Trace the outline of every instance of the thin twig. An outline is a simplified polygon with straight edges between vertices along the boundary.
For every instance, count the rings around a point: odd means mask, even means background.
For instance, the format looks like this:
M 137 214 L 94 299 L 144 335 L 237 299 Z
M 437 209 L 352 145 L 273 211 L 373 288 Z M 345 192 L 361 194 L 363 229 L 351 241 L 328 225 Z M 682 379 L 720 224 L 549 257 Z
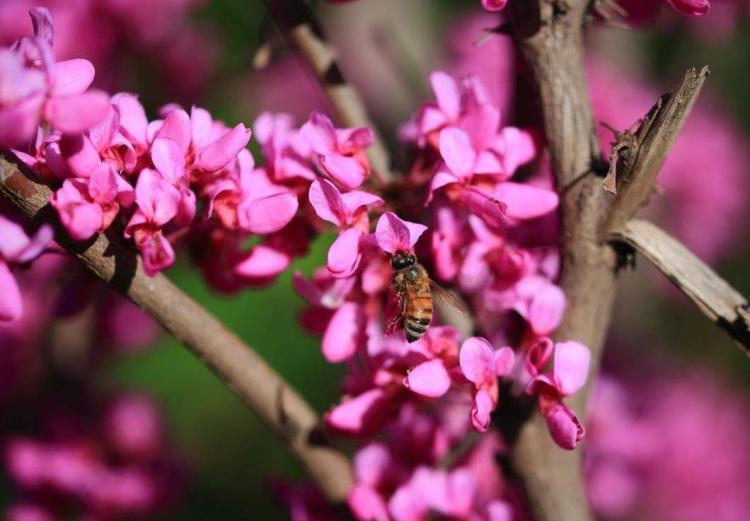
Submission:
M 220 323 L 217 319 L 162 275 L 150 278 L 143 272 L 140 259 L 131 246 L 120 239 L 99 234 L 85 243 L 71 241 L 48 202 L 52 191 L 48 187 L 32 180 L 32 175 L 13 158 L 0 154 L 0 193 L 11 201 L 25 214 L 36 221 L 52 223 L 56 230 L 56 241 L 85 264 L 91 271 L 142 308 L 191 351 L 240 397 L 245 404 L 280 438 L 293 456 L 297 458 L 326 496 L 333 502 L 343 501 L 353 480 L 348 460 L 344 455 L 324 442 L 319 430 L 319 419 L 309 404 L 276 372 L 260 356 Z
M 610 235 L 611 240 L 624 241 L 642 254 L 701 310 L 706 316 L 727 333 L 746 354 L 750 356 L 750 313 L 747 300 L 735 289 L 681 243 L 663 230 L 648 221 L 633 219 L 622 228 L 615 231 Z
M 668 97 L 668 101 L 658 104 L 646 118 L 635 135 L 635 139 L 629 145 L 624 169 L 617 177 L 617 190 L 618 194 L 605 229 L 611 231 L 623 227 L 648 200 L 654 188 L 654 181 L 694 104 L 709 73 L 709 67 L 705 66 L 699 71 L 693 67 L 687 70 L 679 87 Z
M 546 138 L 557 188 L 560 195 L 562 269 L 560 283 L 567 297 L 565 315 L 556 335 L 560 339 L 582 341 L 592 350 L 591 380 L 595 379 L 606 333 L 608 329 L 615 292 L 615 252 L 600 240 L 599 231 L 607 216 L 611 197 L 601 187 L 601 178 L 593 174 L 595 164 L 601 156 L 596 135 L 584 65 L 582 29 L 590 0 L 527 0 L 508 3 L 515 38 L 531 71 L 538 94 Z M 521 428 L 511 452 L 512 469 L 524 485 L 533 519 L 537 521 L 587 521 L 592 519 L 582 481 L 580 450 L 566 453 L 552 442 L 544 421 L 537 412 Z M 584 415 L 588 386 L 569 403 L 580 416 Z
M 375 175 L 382 184 L 388 184 L 392 178 L 389 155 L 383 141 L 368 116 L 363 101 L 353 86 L 346 81 L 336 59 L 336 54 L 327 40 L 320 24 L 307 4 L 304 0 L 264 0 L 271 16 L 290 44 L 306 62 L 324 90 L 339 123 L 349 127 L 361 126 L 371 128 L 375 137 L 374 143 L 368 148 L 368 155 Z

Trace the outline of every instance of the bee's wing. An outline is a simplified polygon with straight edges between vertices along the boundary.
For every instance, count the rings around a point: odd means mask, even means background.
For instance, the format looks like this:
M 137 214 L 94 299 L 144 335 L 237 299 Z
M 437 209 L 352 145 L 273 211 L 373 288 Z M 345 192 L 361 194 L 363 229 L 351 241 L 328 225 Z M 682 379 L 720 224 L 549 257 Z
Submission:
M 430 287 L 433 300 L 437 303 L 445 303 L 452 306 L 465 315 L 469 315 L 470 311 L 465 301 L 458 293 L 453 290 L 447 289 L 441 286 L 431 279 L 430 280 Z

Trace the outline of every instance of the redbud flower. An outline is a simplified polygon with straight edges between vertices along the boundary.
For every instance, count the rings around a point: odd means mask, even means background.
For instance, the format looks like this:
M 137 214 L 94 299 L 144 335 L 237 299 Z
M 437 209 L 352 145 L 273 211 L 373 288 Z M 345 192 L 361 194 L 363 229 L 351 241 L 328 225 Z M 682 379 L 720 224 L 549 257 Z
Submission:
M 94 66 L 86 60 L 77 59 L 54 63 L 52 51 L 52 37 L 53 31 L 51 17 L 47 8 L 37 7 L 30 11 L 34 28 L 34 36 L 21 38 L 10 50 L 0 49 L 0 130 L 0 146 L 17 146 L 30 139 L 42 119 L 59 132 L 74 134 L 83 132 L 104 118 L 108 105 L 107 95 L 99 91 L 87 91 L 94 77 Z
M 498 378 L 510 374 L 514 360 L 514 354 L 512 348 L 504 347 L 495 352 L 487 340 L 479 337 L 471 337 L 463 342 L 460 352 L 460 364 L 461 370 L 466 379 L 474 385 L 474 402 L 471 412 L 471 421 L 474 428 L 482 433 L 489 427 L 490 415 L 498 403 Z
M 538 395 L 539 408 L 546 421 L 553 440 L 561 447 L 570 450 L 574 449 L 578 441 L 582 440 L 585 432 L 579 420 L 571 410 L 562 403 L 562 398 L 573 394 L 582 388 L 587 378 L 590 361 L 590 351 L 581 343 L 573 341 L 558 343 L 553 346 L 550 341 L 545 339 L 531 348 L 527 355 L 526 368 L 533 377 L 527 387 L 527 393 Z M 551 373 L 538 374 L 539 369 L 546 364 L 551 355 L 553 359 L 553 367 Z
M 347 277 L 352 275 L 358 267 L 361 259 L 361 254 L 359 245 L 360 241 L 369 231 L 369 220 L 367 216 L 367 205 L 381 205 L 384 201 L 379 197 L 366 192 L 354 190 L 343 194 L 329 181 L 325 179 L 316 180 L 310 185 L 309 194 L 310 203 L 319 217 L 338 226 L 341 230 L 338 237 L 329 250 L 327 267 L 330 273 L 337 277 Z
M 125 237 L 134 237 L 137 246 L 143 258 L 144 270 L 150 277 L 172 265 L 174 261 L 174 252 L 169 242 L 162 234 L 161 228 L 177 215 L 181 197 L 179 191 L 156 171 L 149 169 L 144 169 L 139 175 L 135 190 L 135 201 L 138 208 L 126 226 Z
M 50 197 L 50 202 L 57 211 L 63 224 L 72 237 L 77 240 L 86 240 L 96 233 L 107 229 L 117 214 L 121 205 L 127 207 L 133 204 L 134 198 L 134 189 L 118 175 L 110 163 L 101 163 L 90 175 L 89 179 L 66 179 L 61 188 Z
M 300 131 L 302 136 L 308 143 L 316 155 L 320 168 L 338 184 L 347 189 L 352 189 L 361 185 L 370 172 L 370 164 L 363 150 L 373 142 L 372 132 L 366 128 L 336 129 L 329 118 L 318 112 L 312 112 L 308 122 L 303 125 Z

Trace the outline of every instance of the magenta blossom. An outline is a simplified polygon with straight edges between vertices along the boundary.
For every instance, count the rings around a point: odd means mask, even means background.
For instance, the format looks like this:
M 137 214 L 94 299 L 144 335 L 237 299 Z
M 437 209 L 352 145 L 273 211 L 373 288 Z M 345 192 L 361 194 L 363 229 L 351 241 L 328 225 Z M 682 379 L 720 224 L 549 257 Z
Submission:
M 496 408 L 498 401 L 498 378 L 509 375 L 513 367 L 514 361 L 514 353 L 510 347 L 504 347 L 496 351 L 492 347 L 485 339 L 478 337 L 471 337 L 463 342 L 460 353 L 460 364 L 461 370 L 467 380 L 473 384 L 474 390 L 474 401 L 471 412 L 471 421 L 474 428 L 482 433 L 489 427 L 490 413 Z
M 135 191 L 135 201 L 138 208 L 127 225 L 125 231 L 126 237 L 133 237 L 143 259 L 144 271 L 151 276 L 172 265 L 174 261 L 174 252 L 169 242 L 162 234 L 162 228 L 177 215 L 181 197 L 178 190 L 155 170 L 144 169 L 139 176 Z
M 383 205 L 383 199 L 367 192 L 354 190 L 342 194 L 328 179 L 316 179 L 310 186 L 308 198 L 317 216 L 337 226 L 340 231 L 338 237 L 329 250 L 327 267 L 330 273 L 337 277 L 347 277 L 352 275 L 359 265 L 361 259 L 360 242 L 369 231 L 370 226 L 367 212 L 370 205 Z
M 539 408 L 546 421 L 553 440 L 561 447 L 570 450 L 574 449 L 585 433 L 583 426 L 573 412 L 562 402 L 562 398 L 574 394 L 583 387 L 587 379 L 590 361 L 590 350 L 581 343 L 572 341 L 553 344 L 549 339 L 542 339 L 532 346 L 526 356 L 525 367 L 532 377 L 525 392 L 537 395 Z M 540 374 L 541 369 L 551 357 L 553 361 L 552 371 Z
M 370 164 L 363 150 L 373 142 L 372 132 L 366 128 L 336 129 L 329 118 L 318 112 L 313 112 L 308 121 L 301 127 L 301 135 L 308 143 L 314 153 L 321 170 L 340 186 L 349 189 L 355 188 L 362 184 L 370 172 Z
M 53 207 L 58 211 L 61 221 L 73 238 L 77 240 L 86 240 L 96 233 L 106 230 L 115 218 L 121 206 L 128 207 L 134 202 L 134 189 L 118 175 L 109 163 L 102 163 L 93 171 L 87 179 L 66 179 L 61 189 L 54 193 L 50 200 Z
M 94 67 L 88 60 L 76 59 L 55 63 L 52 50 L 52 22 L 48 9 L 37 7 L 30 11 L 34 28 L 34 36 L 19 39 L 10 50 L 0 49 L 0 139 L 0 146 L 13 147 L 29 141 L 40 122 L 48 123 L 52 128 L 63 133 L 78 134 L 90 128 L 105 117 L 108 104 L 107 96 L 101 91 L 86 91 L 94 79 Z

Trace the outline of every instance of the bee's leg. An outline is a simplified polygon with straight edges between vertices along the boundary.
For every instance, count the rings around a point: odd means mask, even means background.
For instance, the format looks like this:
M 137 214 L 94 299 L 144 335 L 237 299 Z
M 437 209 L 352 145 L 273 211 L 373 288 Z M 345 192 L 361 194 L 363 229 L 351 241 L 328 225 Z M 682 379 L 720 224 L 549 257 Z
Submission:
M 385 331 L 387 335 L 391 335 L 395 330 L 405 315 L 406 311 L 406 300 L 402 292 L 397 292 L 398 298 L 398 311 L 394 317 L 390 320 L 386 326 Z

